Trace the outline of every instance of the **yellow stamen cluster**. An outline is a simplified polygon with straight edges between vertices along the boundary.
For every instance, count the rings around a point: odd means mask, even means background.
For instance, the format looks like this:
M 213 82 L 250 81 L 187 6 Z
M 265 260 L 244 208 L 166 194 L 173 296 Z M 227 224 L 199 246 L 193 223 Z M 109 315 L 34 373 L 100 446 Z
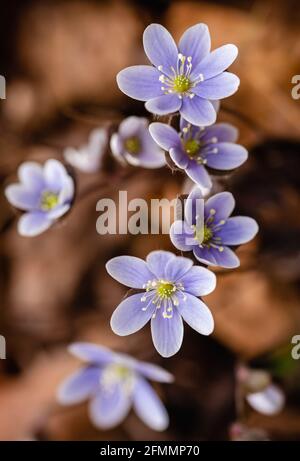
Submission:
M 127 138 L 124 143 L 124 147 L 127 152 L 133 155 L 137 155 L 140 152 L 141 148 L 141 143 L 139 138 L 135 136 L 129 138 Z
M 54 193 L 49 191 L 44 191 L 41 198 L 41 209 L 44 211 L 49 211 L 55 207 L 58 203 L 59 197 L 58 199 L 58 195 Z

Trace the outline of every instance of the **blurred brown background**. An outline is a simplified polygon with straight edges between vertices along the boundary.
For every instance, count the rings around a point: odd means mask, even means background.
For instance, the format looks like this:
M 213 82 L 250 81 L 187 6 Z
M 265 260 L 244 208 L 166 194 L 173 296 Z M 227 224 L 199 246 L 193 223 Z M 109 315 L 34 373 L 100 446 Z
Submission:
M 7 78 L 7 100 L 1 101 L 0 176 L 3 187 L 14 178 L 17 166 L 26 159 L 43 161 L 50 157 L 61 159 L 63 147 L 84 143 L 92 128 L 116 121 L 129 114 L 144 114 L 143 105 L 124 96 L 115 85 L 115 74 L 128 65 L 146 62 L 141 39 L 143 28 L 152 21 L 164 24 L 177 39 L 187 27 L 198 22 L 206 22 L 211 30 L 213 49 L 225 43 L 235 43 L 239 48 L 239 57 L 231 68 L 241 79 L 240 91 L 223 103 L 219 118 L 239 125 L 241 140 L 251 151 L 250 159 L 230 180 L 228 187 L 237 197 L 237 212 L 248 214 L 258 219 L 261 230 L 258 239 L 238 250 L 243 264 L 239 270 L 219 274 L 216 292 L 205 299 L 215 315 L 216 328 L 212 338 L 201 337 L 186 326 L 184 346 L 176 356 L 168 360 L 160 359 L 152 346 L 148 327 L 125 340 L 114 335 L 109 328 L 109 316 L 124 294 L 124 289 L 105 274 L 104 263 L 114 255 L 127 254 L 143 257 L 152 249 L 171 248 L 168 236 L 99 236 L 96 232 L 96 202 L 103 196 L 116 196 L 119 189 L 128 191 L 128 197 L 174 197 L 181 192 L 183 177 L 163 168 L 161 172 L 138 170 L 109 183 L 103 192 L 100 185 L 104 175 L 77 175 L 78 190 L 99 184 L 99 188 L 76 204 L 66 219 L 39 237 L 28 239 L 17 236 L 14 212 L 1 194 L 0 226 L 1 290 L 0 332 L 7 340 L 7 360 L 0 360 L 0 440 L 166 439 L 175 440 L 227 439 L 230 424 L 236 420 L 234 368 L 238 360 L 247 360 L 269 369 L 287 393 L 287 404 L 280 416 L 264 417 L 248 410 L 245 422 L 251 427 L 264 428 L 274 440 L 300 439 L 300 365 L 290 357 L 290 337 L 300 333 L 299 289 L 300 285 L 300 143 L 300 102 L 291 98 L 291 76 L 300 73 L 300 9 L 297 1 L 171 1 L 11 0 L 0 11 L 0 74 Z M 169 430 L 163 434 L 152 433 L 133 414 L 115 431 L 101 432 L 91 427 L 84 404 L 64 410 L 54 401 L 57 386 L 78 364 L 66 354 L 66 345 L 73 340 L 91 340 L 160 364 L 175 374 L 176 384 L 158 388 L 172 418 Z

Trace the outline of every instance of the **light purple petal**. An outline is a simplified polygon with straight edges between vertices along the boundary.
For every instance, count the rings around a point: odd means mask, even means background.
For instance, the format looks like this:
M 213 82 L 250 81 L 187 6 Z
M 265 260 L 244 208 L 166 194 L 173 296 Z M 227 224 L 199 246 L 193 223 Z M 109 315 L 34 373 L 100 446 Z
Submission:
M 100 165 L 100 161 L 98 164 L 98 159 L 87 151 L 82 150 L 70 147 L 68 147 L 63 151 L 63 156 L 66 162 L 79 170 L 85 173 L 90 173 L 94 172 L 98 170 Z
M 124 156 L 127 162 L 130 164 L 134 166 L 138 166 L 142 168 L 154 169 L 163 167 L 166 163 L 162 153 L 162 157 L 155 156 L 155 157 L 150 155 L 152 154 L 146 153 L 140 154 L 138 158 L 136 156 L 129 154 L 126 153 Z
M 215 138 L 217 141 L 215 142 L 228 142 L 233 143 L 237 141 L 238 135 L 238 129 L 232 125 L 228 123 L 217 123 L 213 125 L 206 128 L 205 131 L 204 135 L 202 136 L 201 140 L 207 142 L 211 142 L 211 140 Z
M 209 30 L 206 24 L 200 23 L 187 29 L 182 36 L 179 42 L 179 50 L 183 55 L 187 57 L 191 56 L 193 68 L 192 67 L 191 77 L 196 76 L 193 70 L 194 67 L 197 68 L 199 62 L 200 62 L 209 54 L 211 45 L 210 35 Z
M 225 246 L 224 246 L 222 251 L 221 252 L 219 248 L 210 248 L 210 250 L 209 250 L 213 257 L 215 261 L 214 265 L 226 268 L 234 268 L 239 267 L 240 263 L 239 259 L 234 252 L 229 248 Z
M 64 187 L 65 183 L 66 177 L 70 177 L 69 176 L 63 164 L 55 159 L 50 159 L 45 162 L 44 167 L 44 173 L 45 181 L 47 185 L 51 192 L 58 192 Z
M 150 112 L 157 115 L 164 115 L 171 114 L 177 111 L 181 108 L 182 104 L 182 100 L 176 95 L 161 95 L 163 96 L 156 97 L 147 101 L 144 107 Z
M 18 176 L 21 182 L 29 188 L 36 190 L 40 190 L 44 187 L 44 183 L 43 168 L 39 163 L 35 162 L 24 162 L 19 166 L 18 171 Z
M 137 372 L 141 374 L 148 379 L 152 380 L 153 381 L 161 382 L 170 383 L 174 381 L 174 378 L 172 374 L 157 365 L 145 362 L 140 362 L 140 361 L 136 364 L 135 368 Z
M 238 50 L 236 46 L 231 44 L 227 44 L 218 48 L 214 50 L 202 60 L 194 71 L 196 73 L 201 73 L 204 75 L 204 79 L 206 80 L 220 74 L 227 69 L 233 62 L 236 58 L 238 54 Z
M 136 332 L 140 330 L 150 319 L 154 313 L 155 307 L 152 303 L 150 298 L 147 299 L 147 301 L 143 302 L 141 300 L 143 293 L 138 293 L 130 296 L 121 302 L 115 310 L 112 315 L 110 324 L 112 329 L 114 333 L 120 336 L 126 336 Z M 146 310 L 146 308 L 149 301 L 149 305 Z
M 201 334 L 205 335 L 209 335 L 213 332 L 214 326 L 214 321 L 211 312 L 207 306 L 200 300 L 194 296 L 186 292 L 186 301 L 180 301 L 178 306 L 178 310 L 184 319 L 190 326 L 192 328 Z
M 275 385 L 270 384 L 267 388 L 262 391 L 254 393 L 248 394 L 246 398 L 249 404 L 253 409 L 262 414 L 267 415 L 274 415 L 280 412 L 283 408 L 285 402 L 285 398 L 283 392 Z
M 107 144 L 108 137 L 107 130 L 103 128 L 97 128 L 92 131 L 89 136 L 88 142 L 80 148 L 75 148 L 69 147 L 64 150 L 63 155 L 66 161 L 75 168 L 85 173 L 93 173 L 99 171 L 102 164 L 103 156 L 105 152 Z
M 211 250 L 211 248 L 203 247 L 198 246 L 193 248 L 193 252 L 196 259 L 203 264 L 210 265 L 217 265 L 214 255 Z
M 159 80 L 160 73 L 154 67 L 145 65 L 138 65 L 125 68 L 117 74 L 117 83 L 120 90 L 128 96 L 141 101 L 146 101 L 150 99 L 154 98 L 162 94 L 161 83 Z
M 66 175 L 61 186 L 61 189 L 59 194 L 58 201 L 59 205 L 62 205 L 66 203 L 70 203 L 72 200 L 74 196 L 74 190 L 75 188 L 73 179 L 69 176 Z
M 183 338 L 183 324 L 181 316 L 178 312 L 176 307 L 173 310 L 173 314 L 172 318 L 164 318 L 162 315 L 162 308 L 157 310 L 155 318 L 151 318 L 151 332 L 154 345 L 159 354 L 164 357 L 168 357 L 172 356 L 178 352 L 182 344 Z
M 178 55 L 178 50 L 174 40 L 169 32 L 164 27 L 159 24 L 150 24 L 145 30 L 143 36 L 143 43 L 145 52 L 151 63 L 157 67 L 162 66 L 162 72 L 167 75 L 172 76 L 172 72 L 171 67 L 176 68 L 177 59 Z
M 199 260 L 202 263 L 211 266 L 218 266 L 230 269 L 238 267 L 240 264 L 239 258 L 236 255 L 230 248 L 224 246 L 222 251 L 218 248 L 207 247 L 201 248 L 203 247 L 194 247 L 193 251 L 195 258 Z
M 195 225 L 197 222 L 197 218 L 203 221 L 204 217 L 204 200 L 203 195 L 201 190 L 198 186 L 194 186 L 187 198 L 185 202 L 184 215 L 185 219 L 189 226 Z
M 147 126 L 140 135 L 142 143 L 142 149 L 140 153 L 136 156 L 135 156 L 138 160 L 140 165 L 147 168 L 159 168 L 165 165 L 166 163 L 164 151 L 158 146 L 151 136 Z
M 148 123 L 147 119 L 143 117 L 131 116 L 125 119 L 120 123 L 119 128 L 119 133 L 123 139 L 124 139 L 135 136 L 141 132 L 147 129 Z
M 136 413 L 143 422 L 152 429 L 158 431 L 162 431 L 166 429 L 169 423 L 169 418 L 166 410 L 163 404 L 154 390 L 148 382 L 142 378 L 138 378 L 136 381 L 134 390 L 133 395 L 133 407 Z
M 96 128 L 90 132 L 88 142 L 88 151 L 89 149 L 91 155 L 99 154 L 99 152 L 101 157 L 106 147 L 107 142 L 108 138 L 108 134 L 107 129 L 103 128 Z
M 100 387 L 100 380 L 101 370 L 96 367 L 85 367 L 76 372 L 66 379 L 60 386 L 58 390 L 58 400 L 60 404 L 67 405 L 71 405 L 83 402 L 96 392 Z
M 180 281 L 183 284 L 185 292 L 195 296 L 204 296 L 210 294 L 215 289 L 216 285 L 216 277 L 214 273 L 205 268 L 198 266 L 193 266 L 188 273 L 183 276 Z
M 191 162 L 187 169 L 186 168 L 186 172 L 191 179 L 197 184 L 205 188 L 209 189 L 212 187 L 212 183 L 209 175 L 204 166 L 200 165 L 195 162 Z
M 246 161 L 248 157 L 248 152 L 243 146 L 236 144 L 224 142 L 214 144 L 214 149 L 217 149 L 217 153 L 208 154 L 206 158 L 207 158 L 207 166 L 211 168 L 222 170 L 230 170 L 238 167 Z
M 68 347 L 68 351 L 73 355 L 83 361 L 98 364 L 105 364 L 111 362 L 115 354 L 109 349 L 102 346 L 91 343 L 83 342 L 77 342 L 72 344 Z
M 48 219 L 53 220 L 60 218 L 62 216 L 68 212 L 71 206 L 70 204 L 64 204 L 66 205 L 61 205 L 54 208 L 46 213 L 48 217 Z
M 162 123 L 151 123 L 149 127 L 149 131 L 152 137 L 159 146 L 164 150 L 169 151 L 172 147 L 181 146 L 181 141 L 179 136 L 176 130 L 172 127 L 166 124 Z
M 176 257 L 173 253 L 166 251 L 156 250 L 158 251 L 153 251 L 149 253 L 146 259 L 147 264 L 150 271 L 158 278 L 165 278 L 166 276 L 166 265 L 171 261 L 175 262 Z
M 102 389 L 96 397 L 89 403 L 89 413 L 91 420 L 95 426 L 101 429 L 109 429 L 118 425 L 125 419 L 130 409 L 132 403 L 131 396 L 128 396 L 125 390 L 118 382 L 117 384 L 113 385 L 108 389 Z
M 150 151 L 144 151 L 140 153 L 138 157 L 138 161 L 136 163 L 136 156 L 135 158 L 135 162 L 133 161 L 134 157 L 128 154 L 125 155 L 127 161 L 133 165 L 137 165 L 137 164 L 141 167 L 152 169 L 164 167 L 166 163 L 165 156 L 163 152 L 163 151 L 158 152 L 157 149 L 154 148 L 152 152 Z
M 40 193 L 35 190 L 27 188 L 29 187 L 19 183 L 17 184 L 11 184 L 5 188 L 5 195 L 10 204 L 19 209 L 24 210 L 29 210 L 34 209 L 39 207 L 40 201 Z
M 184 119 L 190 123 L 197 126 L 206 126 L 215 123 L 216 119 L 216 112 L 211 102 L 198 96 L 196 96 L 191 99 L 187 97 L 183 98 L 182 108 L 181 106 L 180 112 Z
M 110 148 L 113 155 L 117 160 L 124 164 L 126 164 L 126 163 L 123 156 L 124 152 L 124 146 L 123 141 L 121 137 L 118 133 L 113 133 L 110 140 Z
M 42 233 L 48 229 L 54 222 L 48 218 L 46 213 L 35 211 L 37 212 L 32 212 L 23 214 L 20 218 L 18 222 L 18 231 L 20 235 L 24 236 L 33 237 L 38 235 Z
M 238 77 L 234 74 L 227 72 L 223 72 L 223 73 L 207 80 L 205 80 L 193 88 L 193 92 L 199 97 L 206 99 L 216 100 L 224 98 L 230 96 L 236 92 L 239 86 L 240 81 Z
M 171 225 L 170 232 L 170 237 L 171 241 L 176 248 L 182 251 L 190 251 L 197 242 L 194 237 L 194 231 L 183 221 L 177 220 Z
M 165 275 L 167 280 L 172 281 L 176 281 L 180 279 L 191 269 L 193 265 L 193 261 L 190 259 L 185 257 L 177 256 L 175 261 L 169 261 L 166 266 L 165 271 Z
M 227 245 L 237 245 L 249 242 L 251 240 L 252 240 L 258 231 L 258 226 L 255 220 L 249 217 L 240 216 L 236 216 L 228 219 L 217 235 L 221 238 L 222 244 Z
M 181 147 L 175 147 L 170 149 L 169 153 L 172 160 L 178 167 L 184 169 L 188 166 L 189 162 L 189 159 L 187 155 Z
M 226 220 L 231 214 L 235 206 L 235 202 L 234 198 L 232 194 L 228 192 L 223 192 L 216 194 L 208 199 L 205 204 L 205 213 L 207 217 L 212 209 L 215 211 L 214 218 L 214 223 L 218 223 L 222 220 Z
M 114 258 L 113 258 L 107 262 L 106 267 L 107 272 L 116 280 L 120 283 L 132 288 L 142 288 L 148 281 L 153 279 L 153 274 L 149 270 L 146 263 L 141 259 L 136 257 L 130 256 L 119 256 Z

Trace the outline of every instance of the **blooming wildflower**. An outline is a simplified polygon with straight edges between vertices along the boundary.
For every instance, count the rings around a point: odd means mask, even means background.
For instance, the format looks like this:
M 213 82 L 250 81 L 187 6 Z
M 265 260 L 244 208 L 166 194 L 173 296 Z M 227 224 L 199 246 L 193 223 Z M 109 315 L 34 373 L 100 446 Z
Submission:
M 107 132 L 104 128 L 100 128 L 93 130 L 90 134 L 89 139 L 87 144 L 78 149 L 71 147 L 66 148 L 63 155 L 66 161 L 71 165 L 81 171 L 85 173 L 92 173 L 96 172 L 100 169 L 104 154 L 106 149 L 107 143 Z
M 131 116 L 122 121 L 119 127 L 118 133 L 114 133 L 111 138 L 110 144 L 113 155 L 119 160 L 124 163 L 126 160 L 130 165 L 139 166 L 147 168 L 159 168 L 165 165 L 165 157 L 163 152 L 153 140 L 149 133 L 147 119 L 139 117 Z
M 137 332 L 151 319 L 151 332 L 154 345 L 158 352 L 164 357 L 172 356 L 180 349 L 183 338 L 183 323 L 182 318 L 195 330 L 204 335 L 208 335 L 212 333 L 214 326 L 212 314 L 206 305 L 197 297 L 209 294 L 214 290 L 216 283 L 216 276 L 206 268 L 194 266 L 190 259 L 176 256 L 172 253 L 167 251 L 154 251 L 147 255 L 146 262 L 139 258 L 128 256 L 121 256 L 111 259 L 106 266 L 108 273 L 119 282 L 129 287 L 144 291 L 129 296 L 121 302 L 114 312 L 111 319 L 111 326 L 113 331 L 120 336 L 125 336 Z
M 189 195 L 186 201 L 184 213 L 184 221 L 176 220 L 172 225 L 170 231 L 170 238 L 175 247 L 182 251 L 193 251 L 195 257 L 202 263 L 208 265 L 220 266 L 226 268 L 233 268 L 238 267 L 240 263 L 239 259 L 230 247 L 242 244 L 251 240 L 256 234 L 258 230 L 258 226 L 255 220 L 251 218 L 242 216 L 230 217 L 235 205 L 234 199 L 231 193 L 227 192 L 218 193 L 205 201 L 204 210 L 204 220 L 197 213 L 199 209 L 197 202 L 202 199 L 202 194 L 199 188 L 195 187 Z
M 154 430 L 161 431 L 167 428 L 169 420 L 168 415 L 161 401 L 147 380 L 148 379 L 159 382 L 173 382 L 173 376 L 159 366 L 146 362 L 138 361 L 131 357 L 123 354 L 118 354 L 106 348 L 90 343 L 73 343 L 69 349 L 71 353 L 86 363 L 82 368 L 64 381 L 58 391 L 58 400 L 65 405 L 70 405 L 89 400 L 89 414 L 92 422 L 101 429 L 108 429 L 116 426 L 124 420 L 132 407 L 143 422 Z
M 19 183 L 13 184 L 6 187 L 5 194 L 8 201 L 15 207 L 26 212 L 20 218 L 18 224 L 18 232 L 23 236 L 35 236 L 47 230 L 53 223 L 70 209 L 72 200 L 74 196 L 74 184 L 73 180 L 61 162 L 50 158 L 43 166 L 35 162 L 25 162 L 21 164 L 18 170 Z
M 165 115 L 179 111 L 188 122 L 197 125 L 206 126 L 214 123 L 216 119 L 216 112 L 210 100 L 218 100 L 230 96 L 237 90 L 239 83 L 238 77 L 231 73 L 225 71 L 237 57 L 238 51 L 236 45 L 228 44 L 210 52 L 211 43 L 208 27 L 204 24 L 196 24 L 185 31 L 179 42 L 178 48 L 169 32 L 162 26 L 158 24 L 151 24 L 144 30 L 143 43 L 145 52 L 153 66 L 147 65 L 141 65 L 129 67 L 121 71 L 117 76 L 117 82 L 120 89 L 127 95 L 137 100 L 146 101 L 145 107 L 149 112 L 159 115 Z
M 181 118 L 180 123 L 180 131 L 179 133 L 169 125 L 161 123 L 152 123 L 149 128 L 151 135 L 158 145 L 169 152 L 170 156 L 173 161 L 179 168 L 184 169 L 191 179 L 202 187 L 207 188 L 211 188 L 212 184 L 210 177 L 205 167 L 207 167 L 218 170 L 231 170 L 239 166 L 246 161 L 248 155 L 246 149 L 242 146 L 235 143 L 237 139 L 238 133 L 237 129 L 230 124 L 226 123 L 219 123 L 206 128 L 193 126 Z

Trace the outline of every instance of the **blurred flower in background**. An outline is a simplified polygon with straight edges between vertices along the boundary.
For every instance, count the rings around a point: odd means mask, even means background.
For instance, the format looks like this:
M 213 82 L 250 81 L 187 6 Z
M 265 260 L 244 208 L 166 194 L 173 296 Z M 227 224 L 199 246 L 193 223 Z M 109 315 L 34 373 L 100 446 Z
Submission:
M 112 135 L 110 142 L 111 151 L 117 160 L 124 164 L 124 162 L 136 166 L 147 168 L 159 168 L 165 165 L 165 157 L 163 152 L 152 139 L 149 133 L 147 119 L 142 117 L 131 116 L 122 121 L 117 132 Z
M 52 226 L 55 221 L 69 211 L 74 195 L 74 184 L 73 180 L 61 162 L 51 159 L 46 161 L 43 167 L 39 164 L 35 162 L 25 162 L 18 168 L 18 176 L 21 183 L 12 184 L 6 187 L 5 194 L 8 201 L 15 207 L 26 212 L 21 216 L 18 222 L 18 230 L 21 236 L 25 236 L 32 237 L 42 233 Z
M 274 415 L 281 412 L 285 403 L 285 397 L 283 392 L 280 387 L 272 383 L 272 379 L 271 374 L 267 371 L 259 369 L 253 369 L 242 366 L 238 369 L 237 375 L 239 382 L 242 386 L 245 397 L 249 405 L 256 411 L 265 415 Z
M 148 379 L 159 382 L 169 383 L 173 381 L 173 376 L 162 368 L 149 363 L 138 361 L 131 357 L 123 354 L 118 354 L 106 348 L 90 343 L 74 343 L 68 348 L 71 353 L 86 363 L 86 365 L 63 382 L 58 391 L 58 398 L 60 403 L 66 405 L 73 405 L 89 399 L 89 413 L 91 420 L 96 427 L 103 429 L 109 429 L 118 425 L 125 419 L 132 407 L 141 420 L 151 428 L 157 431 L 162 431 L 167 428 L 169 421 L 168 415 L 157 394 L 147 381 Z
M 98 171 L 101 167 L 104 155 L 107 147 L 108 137 L 107 130 L 103 128 L 97 128 L 90 133 L 89 138 L 87 144 L 77 149 L 72 147 L 67 147 L 64 151 L 63 155 L 66 162 L 77 169 L 85 173 L 94 173 Z

